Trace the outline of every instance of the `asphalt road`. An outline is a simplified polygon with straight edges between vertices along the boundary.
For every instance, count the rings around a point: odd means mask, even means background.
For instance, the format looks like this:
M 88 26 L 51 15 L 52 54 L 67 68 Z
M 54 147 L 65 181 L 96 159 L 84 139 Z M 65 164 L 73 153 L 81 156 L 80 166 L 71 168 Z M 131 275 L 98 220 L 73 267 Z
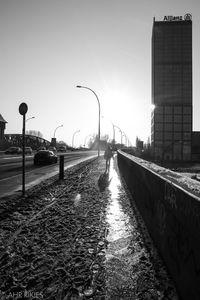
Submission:
M 0 197 L 11 194 L 16 191 L 21 191 L 22 187 L 21 188 L 22 182 L 22 155 L 2 155 L 0 158 Z M 26 177 L 25 175 L 26 188 L 28 188 L 36 184 L 37 184 L 43 180 L 52 176 L 59 173 L 59 158 L 58 163 L 45 166 L 34 166 L 33 161 L 33 155 L 27 155 L 25 165 Z M 64 155 L 64 162 L 65 168 L 72 166 L 88 158 L 93 156 L 97 156 L 97 151 L 78 151 L 76 152 L 58 153 L 58 158 L 60 155 Z

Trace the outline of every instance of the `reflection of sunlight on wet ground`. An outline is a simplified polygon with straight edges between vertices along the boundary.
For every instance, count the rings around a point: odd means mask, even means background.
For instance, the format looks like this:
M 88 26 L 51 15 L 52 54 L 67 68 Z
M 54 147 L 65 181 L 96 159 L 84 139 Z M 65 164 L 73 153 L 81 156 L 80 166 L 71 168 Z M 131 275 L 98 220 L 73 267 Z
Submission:
M 114 241 L 121 238 L 125 238 L 130 235 L 132 231 L 132 227 L 129 223 L 129 218 L 123 211 L 119 199 L 120 201 L 120 193 L 119 189 L 121 184 L 117 173 L 114 169 L 113 164 L 113 160 L 111 160 L 110 172 L 109 175 L 110 179 L 112 179 L 109 186 L 110 196 L 109 204 L 107 208 L 107 221 L 109 225 L 109 233 L 107 237 L 108 242 L 109 241 Z
M 122 186 L 117 173 L 113 166 L 114 164 L 113 160 L 111 160 L 110 170 L 109 174 L 109 178 L 112 179 L 108 188 L 110 192 L 110 197 L 107 208 L 106 215 L 106 220 L 108 224 L 108 233 L 107 237 L 108 245 L 106 251 L 106 259 L 107 281 L 107 289 L 108 297 L 117 295 L 117 291 L 121 293 L 120 296 L 124 297 L 126 292 L 126 296 L 132 297 L 135 299 L 134 295 L 136 290 L 136 277 L 133 273 L 133 265 L 137 265 L 141 254 L 139 250 L 136 254 L 132 249 L 131 243 L 134 234 L 133 230 L 134 230 L 129 216 L 124 210 L 122 206 L 121 201 L 127 201 L 126 197 L 125 192 Z

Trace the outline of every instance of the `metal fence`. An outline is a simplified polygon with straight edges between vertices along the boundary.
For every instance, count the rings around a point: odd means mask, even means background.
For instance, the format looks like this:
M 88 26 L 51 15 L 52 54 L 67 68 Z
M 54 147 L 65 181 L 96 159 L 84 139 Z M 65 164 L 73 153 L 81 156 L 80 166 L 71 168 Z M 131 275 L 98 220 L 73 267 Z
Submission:
M 31 135 L 25 135 L 25 142 L 26 146 L 30 147 L 34 150 L 36 150 L 40 147 L 42 146 L 47 148 L 48 147 L 50 146 L 50 142 L 40 137 Z M 5 134 L 2 146 L 1 145 L 2 150 L 4 150 L 11 146 L 22 147 L 22 134 Z

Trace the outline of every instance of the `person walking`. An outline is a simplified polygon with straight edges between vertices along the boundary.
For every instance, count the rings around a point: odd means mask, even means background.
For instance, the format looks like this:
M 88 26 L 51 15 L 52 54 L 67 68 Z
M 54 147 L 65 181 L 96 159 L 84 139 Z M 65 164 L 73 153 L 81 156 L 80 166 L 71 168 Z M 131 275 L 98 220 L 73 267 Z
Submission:
M 109 144 L 107 147 L 107 148 L 104 153 L 104 158 L 106 161 L 106 171 L 104 172 L 107 172 L 109 170 L 110 166 L 110 161 L 113 155 L 112 150 Z

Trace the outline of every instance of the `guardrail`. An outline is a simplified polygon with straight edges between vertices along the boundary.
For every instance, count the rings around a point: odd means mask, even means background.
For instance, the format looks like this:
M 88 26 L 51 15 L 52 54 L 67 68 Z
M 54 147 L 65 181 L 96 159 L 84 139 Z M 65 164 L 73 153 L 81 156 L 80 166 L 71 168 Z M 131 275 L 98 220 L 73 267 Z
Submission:
M 168 270 L 174 281 L 181 299 L 187 300 L 191 299 L 195 300 L 200 299 L 200 198 L 196 197 L 175 184 L 148 168 L 141 165 L 138 160 L 131 155 L 118 150 L 118 162 L 119 168 L 143 218 L 150 234 L 154 242 L 166 265 Z

